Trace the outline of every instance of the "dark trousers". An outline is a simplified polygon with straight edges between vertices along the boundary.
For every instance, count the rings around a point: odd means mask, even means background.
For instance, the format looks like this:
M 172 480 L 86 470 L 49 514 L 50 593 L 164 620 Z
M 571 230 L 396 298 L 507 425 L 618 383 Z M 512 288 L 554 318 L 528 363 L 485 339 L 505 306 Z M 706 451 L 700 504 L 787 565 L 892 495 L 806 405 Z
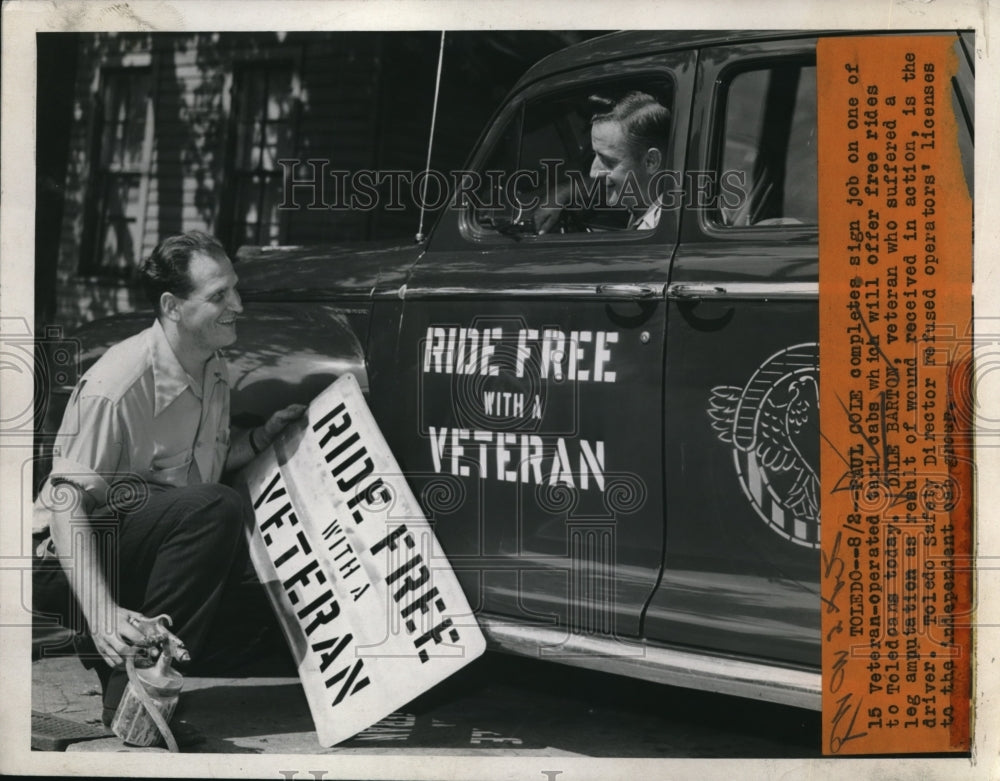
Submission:
M 243 527 L 252 512 L 243 497 L 229 486 L 211 483 L 181 488 L 151 487 L 141 507 L 122 515 L 109 530 L 109 553 L 102 560 L 108 584 L 118 604 L 152 618 L 164 613 L 172 618 L 171 630 L 182 639 L 192 657 L 191 666 L 196 671 L 206 651 L 224 595 L 237 587 L 245 572 L 247 559 Z M 68 628 L 83 629 L 77 605 L 58 561 L 51 559 L 39 562 L 34 571 L 35 612 L 57 614 Z M 76 646 L 86 667 L 101 661 L 88 638 Z

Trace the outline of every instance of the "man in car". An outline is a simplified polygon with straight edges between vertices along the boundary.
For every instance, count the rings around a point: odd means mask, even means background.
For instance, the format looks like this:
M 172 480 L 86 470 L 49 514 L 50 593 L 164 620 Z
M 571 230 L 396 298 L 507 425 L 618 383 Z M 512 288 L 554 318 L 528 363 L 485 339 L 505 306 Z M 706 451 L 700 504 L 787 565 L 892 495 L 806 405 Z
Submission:
M 218 482 L 223 473 L 243 467 L 305 408 L 295 404 L 275 413 L 264 425 L 239 434 L 230 445 L 229 382 L 221 350 L 237 341 L 236 324 L 242 310 L 235 271 L 220 242 L 205 233 L 193 232 L 163 240 L 142 268 L 142 279 L 157 316 L 149 328 L 109 349 L 78 382 L 55 441 L 53 468 L 35 503 L 35 532 L 50 531 L 41 548 L 48 562 L 36 577 L 36 607 L 55 604 L 60 585 L 66 607 L 65 579 L 86 622 L 86 634 L 76 639 L 77 650 L 86 667 L 96 667 L 102 686 L 105 725 L 112 720 L 126 682 L 122 660 L 146 642 L 140 619 L 170 615 L 173 629 L 196 662 L 204 648 L 224 590 L 242 575 L 245 565 L 244 524 L 251 512 L 238 492 Z
M 625 228 L 633 230 L 651 230 L 658 225 L 662 204 L 657 188 L 657 173 L 663 169 L 667 159 L 671 112 L 651 95 L 641 91 L 631 91 L 616 100 L 603 97 L 591 97 L 596 109 L 591 121 L 591 145 L 595 156 L 588 175 L 594 180 L 602 180 L 606 187 L 606 206 L 628 208 L 629 218 Z M 572 193 L 566 185 L 560 185 L 555 207 L 541 206 L 533 215 L 539 235 L 546 233 L 558 223 L 565 203 L 575 204 L 580 193 Z

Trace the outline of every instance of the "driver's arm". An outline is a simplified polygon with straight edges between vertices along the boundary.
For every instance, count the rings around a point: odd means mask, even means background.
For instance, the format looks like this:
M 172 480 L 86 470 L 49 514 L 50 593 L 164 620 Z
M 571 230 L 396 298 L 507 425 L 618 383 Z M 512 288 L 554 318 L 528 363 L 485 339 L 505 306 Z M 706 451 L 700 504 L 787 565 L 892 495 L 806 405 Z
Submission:
M 559 184 L 543 198 L 532 214 L 536 230 L 539 235 L 544 235 L 558 226 L 566 209 L 576 209 L 581 207 L 571 201 L 576 190 L 568 181 Z

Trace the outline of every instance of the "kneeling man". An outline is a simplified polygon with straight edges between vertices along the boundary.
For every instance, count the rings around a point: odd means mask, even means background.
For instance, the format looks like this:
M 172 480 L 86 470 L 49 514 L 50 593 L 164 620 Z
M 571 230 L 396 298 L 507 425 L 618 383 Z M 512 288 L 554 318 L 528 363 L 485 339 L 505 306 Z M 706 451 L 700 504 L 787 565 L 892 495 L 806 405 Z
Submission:
M 77 383 L 55 442 L 53 468 L 34 505 L 36 534 L 48 528 L 50 535 L 42 550 L 49 559 L 57 558 L 61 567 L 49 566 L 42 590 L 66 576 L 87 627 L 77 648 L 86 667 L 95 667 L 102 684 L 105 725 L 112 720 L 126 682 L 122 659 L 145 642 L 139 619 L 170 615 L 173 629 L 195 660 L 203 650 L 225 587 L 241 576 L 245 565 L 244 524 L 252 512 L 238 492 L 218 482 L 222 474 L 245 465 L 305 408 L 294 404 L 276 413 L 262 426 L 230 437 L 230 389 L 225 361 L 219 350 L 236 342 L 238 318 L 243 311 L 235 271 L 220 242 L 205 233 L 195 232 L 165 239 L 145 262 L 141 275 L 157 316 L 149 328 L 109 349 Z

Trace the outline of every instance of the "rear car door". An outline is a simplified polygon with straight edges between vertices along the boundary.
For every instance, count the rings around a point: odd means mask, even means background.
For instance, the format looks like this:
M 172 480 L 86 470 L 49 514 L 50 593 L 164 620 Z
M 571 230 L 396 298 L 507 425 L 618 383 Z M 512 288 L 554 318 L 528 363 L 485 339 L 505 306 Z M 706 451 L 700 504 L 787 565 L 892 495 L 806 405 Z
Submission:
M 719 189 L 706 206 L 688 201 L 682 220 L 680 239 L 669 287 L 665 385 L 665 478 L 667 514 L 664 572 L 645 619 L 644 634 L 652 640 L 806 665 L 819 665 L 818 320 L 818 271 L 815 40 L 771 41 L 705 49 L 700 55 L 691 132 L 691 168 L 708 173 Z

